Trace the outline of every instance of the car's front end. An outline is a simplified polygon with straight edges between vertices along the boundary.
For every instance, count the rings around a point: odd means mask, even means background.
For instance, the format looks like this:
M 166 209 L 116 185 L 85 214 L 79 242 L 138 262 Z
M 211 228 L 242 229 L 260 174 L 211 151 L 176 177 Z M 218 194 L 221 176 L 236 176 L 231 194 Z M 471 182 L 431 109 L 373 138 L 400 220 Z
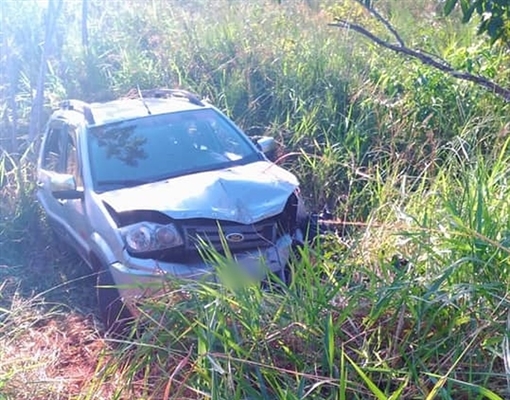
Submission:
M 250 277 L 261 280 L 269 273 L 273 273 L 285 279 L 285 271 L 294 243 L 303 241 L 303 234 L 300 229 L 300 221 L 305 218 L 304 207 L 297 193 L 297 181 L 293 175 L 266 160 L 228 169 L 181 176 L 163 181 L 105 192 L 98 196 L 110 214 L 124 246 L 115 253 L 120 255 L 111 267 L 111 272 L 124 297 L 138 296 L 149 281 L 157 283 L 166 278 L 195 279 L 216 279 L 216 270 L 218 257 L 231 261 Z

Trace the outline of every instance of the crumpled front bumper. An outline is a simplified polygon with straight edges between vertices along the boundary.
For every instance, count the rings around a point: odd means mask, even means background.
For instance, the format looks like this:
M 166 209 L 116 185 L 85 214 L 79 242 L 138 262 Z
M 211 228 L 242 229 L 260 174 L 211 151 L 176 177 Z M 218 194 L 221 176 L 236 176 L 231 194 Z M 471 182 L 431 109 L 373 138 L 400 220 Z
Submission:
M 126 255 L 126 263 L 116 262 L 110 265 L 110 271 L 123 300 L 140 298 L 160 291 L 165 281 L 174 279 L 183 280 L 194 280 L 217 281 L 218 277 L 214 266 L 205 262 L 190 264 L 171 263 L 135 258 Z M 298 230 L 293 237 L 289 234 L 281 237 L 276 241 L 275 245 L 267 248 L 235 254 L 233 262 L 246 276 L 260 280 L 264 279 L 269 271 L 277 274 L 283 271 L 291 256 L 292 245 L 295 240 L 302 241 L 302 232 Z

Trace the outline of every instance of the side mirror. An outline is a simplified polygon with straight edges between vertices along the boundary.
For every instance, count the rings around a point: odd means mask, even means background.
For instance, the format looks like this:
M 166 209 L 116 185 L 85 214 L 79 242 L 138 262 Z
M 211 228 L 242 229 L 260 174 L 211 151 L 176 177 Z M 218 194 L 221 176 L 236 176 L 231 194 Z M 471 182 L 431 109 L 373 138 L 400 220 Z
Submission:
M 267 136 L 263 136 L 258 138 L 257 137 L 256 144 L 257 146 L 268 158 L 272 159 L 274 158 L 277 147 L 276 140 L 272 137 Z
M 66 200 L 83 199 L 84 195 L 82 190 L 78 190 L 74 176 L 70 174 L 56 174 L 51 176 L 49 182 L 50 190 L 55 198 Z

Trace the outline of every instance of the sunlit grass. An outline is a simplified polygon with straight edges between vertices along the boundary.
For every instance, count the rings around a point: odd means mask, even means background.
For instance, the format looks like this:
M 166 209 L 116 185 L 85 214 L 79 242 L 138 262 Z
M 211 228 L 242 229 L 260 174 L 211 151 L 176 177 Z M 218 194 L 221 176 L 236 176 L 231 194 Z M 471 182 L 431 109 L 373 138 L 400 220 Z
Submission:
M 328 210 L 335 219 L 331 225 L 339 235 L 324 236 L 312 247 L 304 247 L 291 266 L 294 279 L 288 286 L 251 284 L 170 282 L 164 295 L 141 306 L 140 328 L 124 341 L 103 340 L 101 322 L 92 314 L 94 285 L 77 271 L 84 267 L 74 257 L 56 250 L 34 199 L 34 164 L 36 149 L 0 155 L 0 306 L 0 399 L 106 398 L 183 399 L 338 399 L 509 398 L 508 304 L 510 236 L 509 198 L 508 105 L 470 84 L 461 83 L 417 63 L 378 49 L 352 34 L 327 27 L 333 16 L 325 5 L 314 2 L 252 2 L 248 3 L 196 1 L 178 4 L 156 1 L 134 7 L 120 7 L 118 2 L 107 3 L 101 13 L 90 15 L 90 49 L 80 49 L 78 31 L 67 25 L 60 54 L 49 60 L 48 105 L 67 95 L 96 101 L 124 94 L 133 87 L 178 86 L 201 93 L 236 120 L 249 134 L 271 134 L 282 144 L 279 163 L 297 173 L 302 183 L 302 192 L 314 211 Z M 434 14 L 436 3 L 425 1 L 386 4 L 407 42 L 441 55 L 460 68 L 471 65 L 477 73 L 508 80 L 508 53 L 484 45 L 469 25 L 459 26 Z M 26 58 L 19 75 L 20 144 L 40 43 L 25 41 L 21 56 Z M 347 1 L 334 9 L 378 29 L 368 15 L 356 14 Z M 3 138 L 11 131 L 9 106 L 1 100 Z M 216 254 L 213 258 L 220 276 L 232 265 Z M 20 17 L 16 10 L 23 33 L 37 25 Z

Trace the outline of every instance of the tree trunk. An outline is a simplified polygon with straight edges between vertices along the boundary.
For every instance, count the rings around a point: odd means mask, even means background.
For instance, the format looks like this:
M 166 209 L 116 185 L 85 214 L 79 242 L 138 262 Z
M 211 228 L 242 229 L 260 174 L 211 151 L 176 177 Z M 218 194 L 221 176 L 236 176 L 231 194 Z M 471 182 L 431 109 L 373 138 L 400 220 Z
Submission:
M 82 46 L 85 48 L 89 47 L 88 46 L 88 0 L 82 0 Z
M 12 153 L 17 151 L 17 139 L 18 129 L 17 125 L 18 117 L 17 108 L 15 99 L 18 75 L 19 72 L 17 58 L 13 53 L 10 45 L 7 39 L 7 34 L 3 35 L 0 61 L 3 65 L 0 71 L 0 85 L 5 88 L 6 102 L 6 108 L 4 116 L 5 124 L 5 137 L 2 137 L 0 132 L 0 145 L 5 141 L 6 152 Z M 7 26 L 6 17 L 6 13 L 1 13 L 1 20 L 2 26 Z
M 41 119 L 44 102 L 44 92 L 45 78 L 47 70 L 47 62 L 48 58 L 51 53 L 51 42 L 55 30 L 56 22 L 62 6 L 62 0 L 48 0 L 48 7 L 45 28 L 45 35 L 41 60 L 37 82 L 35 96 L 32 103 L 32 107 L 30 116 L 29 139 L 32 142 L 41 131 Z
M 18 148 L 18 110 L 17 106 L 16 97 L 18 87 L 18 83 L 20 68 L 20 64 L 17 56 L 8 53 L 8 107 L 10 108 L 11 116 L 10 124 L 11 128 L 11 141 L 10 148 L 11 153 L 17 153 L 19 149 Z

